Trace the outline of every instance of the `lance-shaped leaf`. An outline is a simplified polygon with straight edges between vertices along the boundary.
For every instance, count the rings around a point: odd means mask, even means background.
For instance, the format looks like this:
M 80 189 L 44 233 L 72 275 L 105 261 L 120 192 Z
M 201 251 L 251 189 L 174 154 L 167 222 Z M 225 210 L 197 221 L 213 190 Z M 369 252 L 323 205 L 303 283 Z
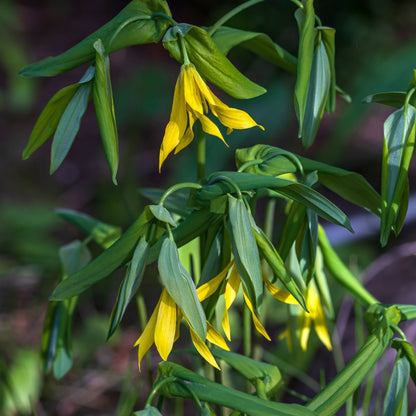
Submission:
M 58 302 L 52 302 L 49 304 L 42 335 L 41 350 L 45 371 L 49 371 L 52 367 L 55 377 L 58 379 L 64 376 L 68 371 L 72 365 L 72 320 L 77 298 Z M 88 264 L 91 258 L 89 250 L 80 241 L 76 241 L 61 248 L 60 253 L 61 262 L 63 266 L 63 281 L 69 275 L 81 269 Z
M 288 270 L 279 254 L 274 246 L 263 231 L 258 226 L 253 226 L 254 233 L 256 240 L 256 242 L 264 259 L 265 259 L 276 276 L 306 311 L 307 309 L 306 304 L 302 292 Z
M 407 93 L 405 92 L 397 91 L 395 92 L 388 92 L 380 93 L 369 95 L 362 99 L 362 103 L 376 103 L 381 104 L 399 109 L 404 105 L 406 99 Z
M 407 385 L 409 380 L 410 370 L 409 362 L 406 357 L 400 357 L 399 355 L 396 359 L 389 382 L 384 402 L 382 416 L 407 416 L 408 412 L 407 403 Z
M 117 328 L 122 318 L 129 303 L 139 288 L 142 281 L 143 275 L 145 269 L 148 251 L 149 247 L 148 243 L 144 237 L 142 237 L 137 245 L 132 257 L 131 261 L 128 267 L 126 275 L 120 286 L 116 302 L 111 314 L 107 339 L 110 338 Z
M 309 159 L 276 147 L 261 144 L 248 148 L 236 150 L 236 163 L 239 168 L 248 162 L 255 161 L 259 162 L 247 167 L 246 172 L 260 175 L 271 176 L 277 176 L 282 174 L 299 172 L 300 166 L 306 174 L 315 171 L 318 173 L 318 182 L 325 186 L 345 199 L 355 204 L 365 208 L 371 211 L 377 215 L 380 215 L 380 196 L 362 175 L 320 162 Z
M 170 224 L 171 226 L 176 227 L 176 224 L 172 217 L 170 213 L 164 206 L 160 205 L 149 205 L 148 208 L 152 213 L 156 219 L 164 223 Z
M 178 251 L 175 242 L 168 238 L 163 242 L 158 261 L 158 267 L 161 280 L 166 289 L 175 302 L 182 310 L 189 324 L 202 340 L 205 340 L 207 328 L 206 325 L 206 318 L 198 298 L 194 282 L 189 274 L 180 261 Z
M 216 30 L 212 36 L 212 38 L 217 45 L 220 51 L 226 56 L 230 50 L 236 46 L 240 46 L 256 54 L 278 66 L 290 72 L 295 73 L 297 69 L 297 58 L 280 46 L 271 40 L 269 36 L 263 33 L 252 32 L 223 26 Z
M 63 300 L 78 295 L 87 289 L 92 285 L 110 274 L 126 261 L 139 240 L 141 236 L 145 234 L 148 228 L 148 223 L 154 218 L 150 211 L 145 209 L 139 217 L 126 231 L 119 239 L 84 268 L 77 272 L 71 275 L 57 286 L 50 298 L 52 300 Z
M 384 124 L 384 139 L 383 152 L 382 175 L 382 208 L 380 238 L 381 244 L 384 246 L 387 242 L 391 228 L 395 229 L 396 235 L 399 231 L 399 227 L 403 221 L 403 209 L 397 223 L 400 205 L 403 205 L 403 192 L 406 192 L 407 178 L 407 174 L 411 158 L 414 148 L 416 113 L 416 108 L 409 104 L 390 115 Z
M 260 95 L 266 92 L 264 88 L 251 81 L 238 70 L 218 48 L 216 44 L 204 29 L 186 24 L 179 24 L 168 31 L 163 40 L 163 45 L 178 62 L 183 63 L 183 57 L 179 41 L 177 37 L 182 35 L 187 54 L 191 63 L 195 66 L 198 72 L 208 81 L 216 85 L 230 95 L 236 98 L 252 98 Z
M 315 32 L 314 30 L 315 22 L 315 14 L 313 4 L 313 0 L 307 0 L 303 3 L 304 7 L 296 9 L 295 16 L 297 21 L 299 33 L 298 63 L 297 76 L 294 98 L 295 98 L 295 110 L 300 126 L 299 133 L 301 133 L 307 104 L 310 78 L 313 65 Z
M 238 272 L 250 299 L 256 309 L 261 306 L 263 293 L 263 285 L 259 255 L 255 238 L 252 228 L 251 223 L 254 222 L 243 201 L 228 194 L 228 216 L 231 227 L 231 236 L 234 256 Z
M 303 109 L 298 115 L 303 117 L 299 119 L 299 135 L 302 139 L 303 144 L 307 148 L 312 144 L 316 136 L 327 102 L 331 85 L 331 74 L 329 60 L 324 44 L 322 40 L 318 40 L 318 43 L 314 51 L 312 65 L 309 80 L 307 87 L 307 92 Z M 335 93 L 335 86 L 333 86 L 334 91 Z
M 68 104 L 60 119 L 56 129 L 51 148 L 51 159 L 50 174 L 53 174 L 61 164 L 67 155 L 79 130 L 81 119 L 86 109 L 89 100 L 93 82 L 91 80 L 95 72 L 95 68 L 90 68 L 81 80 L 79 87 Z
M 328 59 L 328 61 L 330 72 L 330 83 L 327 102 L 326 103 L 326 108 L 325 108 L 328 113 L 332 113 L 335 111 L 336 89 L 337 91 L 336 84 L 335 57 L 335 29 L 328 27 L 319 27 L 319 33 L 322 39 Z
M 115 116 L 113 96 L 112 91 L 108 56 L 105 51 L 101 39 L 98 39 L 93 45 L 96 52 L 96 75 L 94 80 L 93 93 L 94 104 L 103 145 L 106 156 L 112 175 L 113 182 L 117 185 L 116 176 L 119 162 L 118 145 L 118 135 Z
M 181 397 L 193 399 L 194 394 L 201 400 L 211 403 L 231 408 L 246 414 L 260 416 L 310 416 L 318 414 L 303 406 L 295 404 L 287 404 L 261 399 L 250 394 L 241 392 L 237 390 L 221 384 L 213 382 L 204 377 L 189 370 L 175 363 L 165 361 L 160 363 L 158 367 L 159 379 L 175 376 L 177 380 L 170 383 L 160 384 L 159 392 L 168 397 Z
M 222 176 L 227 177 L 233 181 L 241 191 L 245 191 L 262 188 L 268 188 L 266 196 L 281 196 L 296 201 L 312 210 L 322 217 L 333 223 L 343 226 L 352 232 L 352 229 L 349 220 L 343 212 L 331 202 L 316 191 L 305 185 L 285 179 L 245 173 L 241 172 L 216 172 L 205 178 L 204 181 L 207 185 L 196 193 L 196 201 L 202 205 L 215 198 L 221 195 L 235 192 L 234 187 L 227 181 L 219 181 L 215 179 Z
M 105 249 L 109 247 L 121 237 L 121 227 L 116 226 L 99 221 L 89 215 L 68 209 L 57 209 L 56 211 L 58 215 L 80 228 L 87 236 L 91 236 L 96 243 L 100 245 Z
M 376 363 L 388 345 L 393 335 L 393 330 L 390 328 L 391 324 L 397 324 L 400 320 L 400 314 L 397 308 L 394 306 L 387 309 L 383 308 L 382 312 L 373 317 L 375 324 L 363 345 L 355 355 L 338 375 L 319 393 L 305 406 L 307 408 L 314 411 L 321 416 L 333 416 L 337 411 L 354 392 L 360 385 L 370 370 Z M 370 313 L 373 311 L 369 309 Z
M 66 141 L 68 147 L 67 152 L 78 130 L 80 120 L 76 119 L 81 117 L 85 110 L 86 104 L 85 100 L 88 100 L 89 96 L 86 91 L 91 89 L 91 80 L 94 78 L 95 68 L 90 67 L 86 72 L 80 82 L 66 87 L 57 92 L 47 104 L 41 113 L 32 131 L 27 144 L 22 154 L 23 159 L 26 159 L 50 138 L 55 134 L 59 125 L 61 131 L 59 137 L 64 133 L 69 122 L 70 134 Z
M 308 283 L 314 274 L 315 268 L 315 263 L 317 244 L 318 222 L 316 214 L 307 208 L 304 223 L 303 232 L 298 240 L 298 254 L 300 270 L 305 281 Z
M 171 16 L 167 2 L 163 0 L 133 0 L 113 19 L 69 50 L 55 57 L 49 57 L 39 62 L 30 65 L 22 69 L 21 75 L 30 77 L 41 76 L 53 76 L 70 70 L 83 64 L 94 60 L 96 53 L 92 45 L 99 39 L 102 40 L 104 47 L 108 53 L 133 45 L 143 44 L 157 42 L 160 40 L 169 24 L 168 20 L 161 18 L 152 18 L 153 13 L 160 13 Z
M 282 376 L 278 368 L 274 365 L 252 359 L 243 355 L 228 351 L 222 350 L 215 348 L 210 350 L 215 357 L 221 359 L 231 366 L 248 380 L 255 386 L 259 386 L 259 382 L 263 383 L 264 393 L 268 396 L 273 395 L 283 384 Z
M 416 385 L 416 356 L 414 350 L 413 345 L 407 341 L 402 339 L 396 338 L 391 341 L 391 347 L 396 349 L 401 356 L 405 357 L 408 361 L 410 368 L 410 376 Z

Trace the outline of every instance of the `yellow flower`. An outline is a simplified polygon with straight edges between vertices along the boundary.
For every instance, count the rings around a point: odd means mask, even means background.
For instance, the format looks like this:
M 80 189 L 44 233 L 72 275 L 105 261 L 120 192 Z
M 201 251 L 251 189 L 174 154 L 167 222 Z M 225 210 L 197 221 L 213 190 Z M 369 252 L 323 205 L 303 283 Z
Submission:
M 305 299 L 307 308 L 309 313 L 300 308 L 299 314 L 297 317 L 295 333 L 299 339 L 301 348 L 305 351 L 307 348 L 312 323 L 318 336 L 321 341 L 330 352 L 333 349 L 328 331 L 325 317 L 317 289 L 313 281 L 312 280 L 307 289 L 306 288 Z M 290 328 L 286 328 L 284 332 L 280 336 L 280 338 L 287 337 L 290 350 L 293 344 Z
M 228 340 L 231 340 L 230 325 L 228 311 L 236 297 L 241 283 L 241 279 L 235 265 L 235 260 L 232 260 L 225 268 L 222 272 L 205 284 L 200 286 L 197 290 L 198 297 L 201 302 L 213 294 L 219 287 L 222 282 L 227 278 L 225 286 L 222 290 L 224 294 L 225 302 L 225 307 L 222 322 L 222 326 L 225 334 Z M 274 285 L 263 275 L 263 280 L 266 287 L 273 297 L 285 303 L 298 305 L 298 303 L 294 297 L 289 293 L 280 289 Z M 255 312 L 252 304 L 243 285 L 243 294 L 245 302 L 252 315 L 253 322 L 257 331 L 270 341 L 270 338 L 257 316 Z
M 163 360 L 167 360 L 175 342 L 179 336 L 179 325 L 183 315 L 182 311 L 176 304 L 165 288 L 164 288 L 157 304 L 144 330 L 134 346 L 138 346 L 138 359 L 139 371 L 142 358 L 154 343 L 160 355 Z M 219 369 L 219 367 L 215 359 L 209 349 L 201 338 L 196 333 L 193 329 L 189 326 L 193 344 L 201 356 L 212 365 Z M 208 321 L 207 324 L 207 332 L 206 339 L 210 342 L 224 349 L 229 350 L 228 346 L 223 338 Z
M 264 130 L 264 128 L 256 123 L 249 114 L 241 110 L 229 107 L 216 97 L 208 87 L 192 64 L 183 64 L 175 88 L 172 108 L 169 122 L 166 127 L 160 151 L 159 160 L 159 172 L 164 161 L 171 152 L 175 149 L 175 154 L 190 144 L 194 137 L 193 130 L 193 126 L 196 120 L 200 121 L 203 131 L 219 138 L 228 146 L 217 126 L 205 115 L 209 108 L 211 111 L 227 129 L 227 134 L 231 133 L 234 129 L 245 129 L 257 126 Z

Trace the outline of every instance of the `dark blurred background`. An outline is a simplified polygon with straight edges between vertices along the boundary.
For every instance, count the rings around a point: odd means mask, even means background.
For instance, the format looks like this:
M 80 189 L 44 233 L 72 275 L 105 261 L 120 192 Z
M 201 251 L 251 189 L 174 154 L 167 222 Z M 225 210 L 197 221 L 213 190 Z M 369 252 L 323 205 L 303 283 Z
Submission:
M 108 319 L 122 274 L 104 281 L 83 297 L 76 317 L 74 346 L 75 364 L 70 374 L 57 383 L 51 376 L 42 381 L 39 371 L 38 349 L 47 299 L 60 278 L 59 247 L 82 236 L 74 227 L 63 222 L 54 212 L 55 208 L 64 207 L 82 211 L 106 222 L 126 227 L 135 219 L 146 201 L 138 192 L 139 187 L 165 187 L 196 175 L 192 145 L 177 156 L 170 156 L 158 175 L 158 150 L 169 115 L 179 64 L 171 58 L 161 44 L 132 47 L 112 54 L 110 60 L 120 144 L 119 186 L 113 186 L 102 148 L 93 107 L 89 105 L 76 140 L 66 160 L 53 176 L 49 176 L 50 142 L 43 146 L 24 162 L 20 158 L 37 117 L 50 98 L 60 89 L 79 80 L 86 68 L 80 68 L 53 78 L 25 79 L 18 76 L 18 71 L 27 64 L 63 52 L 115 16 L 129 2 L 125 1 L 72 0 L 14 1 L 1 0 L 0 6 L 0 152 L 2 156 L 0 194 L 0 364 L 12 372 L 21 389 L 20 406 L 22 414 L 35 407 L 38 415 L 116 415 L 117 400 L 123 388 L 122 376 L 130 370 L 133 388 L 143 388 L 143 383 L 137 375 L 133 345 L 139 332 L 133 308 L 123 327 L 109 343 L 104 343 Z M 234 168 L 234 149 L 262 142 L 278 146 L 361 173 L 379 190 L 380 172 L 384 120 L 392 110 L 386 107 L 362 104 L 361 99 L 370 93 L 406 89 L 416 65 L 416 7 L 413 1 L 373 0 L 315 1 L 315 9 L 324 24 L 336 28 L 337 56 L 337 83 L 352 96 L 351 105 L 338 98 L 336 113 L 324 117 L 315 145 L 306 152 L 300 147 L 293 107 L 294 77 L 242 49 L 232 50 L 229 57 L 241 71 L 268 90 L 267 95 L 248 101 L 237 101 L 216 91 L 229 105 L 245 109 L 267 130 L 263 133 L 257 130 L 236 131 L 227 139 L 230 146 L 228 150 L 215 138 L 208 138 L 208 171 Z M 368 234 L 342 237 L 341 254 L 365 278 L 364 270 L 370 263 L 385 261 L 374 289 L 382 300 L 385 293 L 389 302 L 416 303 L 412 299 L 415 288 L 412 282 L 414 230 L 410 221 L 400 238 L 381 252 L 376 228 L 370 228 Z M 233 18 L 227 25 L 268 34 L 276 42 L 296 55 L 297 29 L 293 14 L 296 7 L 289 1 L 268 1 L 259 4 Z M 241 2 L 235 1 L 200 0 L 169 2 L 175 21 L 208 26 Z M 337 200 L 351 216 L 367 214 Z M 405 287 L 406 301 L 394 292 Z M 410 173 L 411 192 L 415 172 L 413 164 Z M 393 278 L 384 271 L 392 266 Z M 150 305 L 155 304 L 150 292 Z

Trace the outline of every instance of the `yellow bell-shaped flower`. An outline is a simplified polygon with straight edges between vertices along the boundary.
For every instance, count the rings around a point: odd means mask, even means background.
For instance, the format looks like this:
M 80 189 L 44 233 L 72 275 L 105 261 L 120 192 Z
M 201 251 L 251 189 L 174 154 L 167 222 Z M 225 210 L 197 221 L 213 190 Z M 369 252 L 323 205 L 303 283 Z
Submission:
M 219 138 L 228 146 L 216 124 L 211 121 L 206 115 L 209 108 L 213 115 L 218 118 L 223 125 L 227 127 L 227 134 L 231 133 L 233 129 L 245 129 L 257 126 L 263 130 L 265 129 L 256 123 L 249 114 L 241 110 L 229 107 L 214 95 L 192 64 L 183 64 L 181 68 L 180 74 L 176 83 L 170 120 L 166 127 L 160 150 L 159 161 L 159 172 L 164 161 L 171 152 L 175 149 L 175 154 L 190 144 L 194 138 L 193 127 L 196 120 L 200 121 L 202 128 L 204 132 Z

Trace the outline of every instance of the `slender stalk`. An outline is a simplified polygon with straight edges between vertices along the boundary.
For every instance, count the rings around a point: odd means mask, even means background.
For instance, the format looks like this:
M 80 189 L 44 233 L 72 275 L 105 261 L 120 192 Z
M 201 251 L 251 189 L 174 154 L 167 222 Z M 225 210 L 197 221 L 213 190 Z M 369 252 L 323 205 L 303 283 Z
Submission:
M 159 202 L 159 205 L 163 205 L 168 197 L 175 192 L 181 189 L 188 188 L 201 189 L 202 187 L 201 185 L 196 183 L 190 182 L 183 182 L 185 183 L 180 183 L 173 186 L 167 189 L 162 196 Z
M 153 13 L 151 16 L 152 19 L 157 18 L 162 18 L 170 22 L 172 26 L 176 26 L 177 24 L 177 22 L 171 17 L 163 13 L 157 12 L 159 13 Z
M 251 357 L 251 353 L 252 349 L 251 340 L 252 333 L 251 326 L 251 314 L 248 308 L 249 307 L 244 307 L 243 312 L 243 352 L 246 357 Z M 250 383 L 246 380 L 246 392 L 249 393 L 251 387 Z
M 201 124 L 199 122 L 197 137 L 197 177 L 198 181 L 205 177 L 206 173 L 206 138 L 205 133 L 202 128 Z
M 208 32 L 209 35 L 212 36 L 218 28 L 225 24 L 226 22 L 237 14 L 246 9 L 258 3 L 264 1 L 262 0 L 250 0 L 238 6 L 227 13 L 216 22 L 211 28 Z
M 154 396 L 159 390 L 162 387 L 166 384 L 176 381 L 177 381 L 177 377 L 173 376 L 165 378 L 164 378 L 161 380 L 157 381 L 148 398 L 146 401 L 146 406 L 150 406 Z

